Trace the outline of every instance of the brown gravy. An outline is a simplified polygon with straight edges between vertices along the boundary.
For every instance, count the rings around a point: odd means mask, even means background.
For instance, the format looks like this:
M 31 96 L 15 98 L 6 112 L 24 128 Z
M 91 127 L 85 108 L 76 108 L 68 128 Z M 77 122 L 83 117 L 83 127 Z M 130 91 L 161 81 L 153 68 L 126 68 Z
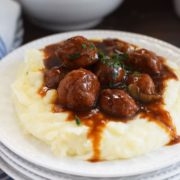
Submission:
M 88 139 L 91 139 L 94 153 L 92 158 L 88 161 L 95 162 L 100 161 L 100 150 L 101 136 L 104 129 L 106 125 L 109 121 L 116 121 L 116 122 L 120 121 L 125 123 L 130 120 L 133 120 L 133 118 L 116 118 L 106 114 L 97 107 L 89 112 L 83 113 L 74 112 L 67 109 L 61 106 L 57 103 L 55 103 L 51 111 L 55 113 L 60 112 L 67 112 L 69 115 L 66 121 L 74 121 L 74 116 L 77 115 L 80 119 L 81 123 L 89 127 Z M 180 142 L 180 136 L 177 135 L 175 126 L 173 125 L 171 117 L 169 113 L 162 107 L 164 103 L 162 98 L 159 102 L 153 102 L 149 104 L 140 104 L 140 110 L 137 115 L 140 115 L 140 117 L 148 119 L 150 121 L 154 121 L 162 127 L 168 132 L 171 137 L 171 141 L 167 144 L 170 145 L 175 144 Z M 152 76 L 154 82 L 158 93 L 163 94 L 165 87 L 166 81 L 170 79 L 178 79 L 171 69 L 164 64 L 163 65 L 163 69 L 161 75 L 156 76 Z M 59 65 L 59 61 L 57 57 L 56 52 L 58 50 L 59 44 L 54 44 L 49 46 L 48 46 L 43 50 L 45 54 L 45 58 L 44 63 L 46 68 L 49 69 L 54 66 Z M 48 88 L 43 86 L 38 92 L 43 98 L 48 90 Z M 104 47 L 104 44 L 101 45 Z

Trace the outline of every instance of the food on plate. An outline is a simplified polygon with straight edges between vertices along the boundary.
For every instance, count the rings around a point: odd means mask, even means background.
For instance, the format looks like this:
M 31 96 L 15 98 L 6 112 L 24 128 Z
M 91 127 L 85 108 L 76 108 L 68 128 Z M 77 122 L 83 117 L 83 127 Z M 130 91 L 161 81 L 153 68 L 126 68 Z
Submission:
M 126 60 L 126 64 L 128 64 L 133 67 L 133 68 L 142 72 L 148 73 L 151 74 L 156 74 L 160 73 L 163 67 L 162 58 L 158 56 L 154 53 L 145 49 L 139 49 L 137 50 L 136 50 L 132 53 L 129 54 L 129 57 L 127 61 Z
M 74 70 L 68 73 L 59 83 L 58 90 L 57 88 L 59 104 L 60 103 L 64 107 L 71 109 L 75 111 L 87 111 L 92 109 L 95 107 L 98 96 L 100 89 L 100 85 L 98 80 L 96 76 L 92 72 L 82 68 L 79 69 L 75 70 Z
M 107 86 L 111 83 L 112 84 L 120 83 L 123 79 L 125 76 L 125 71 L 122 67 L 118 66 L 116 67 L 112 65 L 111 67 L 110 65 L 105 63 L 106 62 L 99 62 L 96 67 L 96 69 L 95 73 L 99 80 L 102 86 Z M 108 61 L 110 61 L 109 59 Z
M 24 64 L 12 86 L 14 102 L 20 124 L 25 131 L 41 141 L 47 144 L 55 154 L 61 157 L 73 157 L 94 162 L 104 160 L 113 160 L 131 158 L 156 150 L 163 146 L 178 143 L 180 142 L 180 123 L 179 119 L 180 113 L 180 80 L 180 68 L 169 59 L 167 59 L 149 50 L 118 39 L 111 39 L 93 40 L 80 36 L 76 36 L 55 44 L 51 44 L 40 50 L 32 49 L 27 52 Z
M 138 73 L 132 73 L 134 74 L 130 74 L 127 78 L 128 91 L 131 96 L 138 100 L 142 102 L 151 102 L 155 100 L 157 100 L 161 98 L 161 94 L 156 93 L 156 90 L 155 85 L 152 79 L 148 74 Z
M 106 52 L 113 53 L 113 51 L 114 51 L 118 52 L 117 51 L 125 53 L 129 53 L 135 50 L 136 46 L 132 44 L 128 43 L 118 39 L 105 39 L 104 38 L 103 43 L 98 44 L 102 47 L 104 46 L 104 50 L 105 48 Z
M 100 108 L 105 112 L 112 115 L 116 116 L 125 117 L 129 117 L 134 115 L 138 112 L 139 108 L 138 106 L 131 96 L 127 95 L 129 94 L 124 91 L 125 90 L 115 89 L 104 89 L 101 94 L 99 102 Z
M 151 77 L 147 74 L 142 73 L 138 73 L 134 72 L 136 73 L 130 74 L 127 78 L 127 83 L 128 85 L 132 84 L 137 86 L 140 90 L 142 92 L 146 94 L 154 94 L 155 92 L 155 85 Z
M 59 44 L 58 45 L 58 50 L 53 51 L 52 53 L 58 57 L 59 65 L 70 69 L 74 69 L 82 67 L 86 67 L 90 65 L 95 63 L 97 60 L 97 50 L 93 43 L 93 42 L 88 41 L 87 39 L 81 36 L 75 36 L 77 37 L 73 37 Z M 49 51 L 50 47 L 45 48 Z M 50 55 L 51 57 L 51 54 Z

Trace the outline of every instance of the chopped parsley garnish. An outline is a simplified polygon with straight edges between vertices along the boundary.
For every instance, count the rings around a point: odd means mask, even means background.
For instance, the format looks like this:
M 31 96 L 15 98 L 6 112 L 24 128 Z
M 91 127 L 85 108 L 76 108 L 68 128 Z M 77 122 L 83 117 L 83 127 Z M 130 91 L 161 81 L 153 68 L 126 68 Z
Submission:
M 70 55 L 69 54 L 69 59 L 72 60 L 74 60 L 80 57 L 80 53 L 75 53 Z
M 125 58 L 123 59 L 128 59 L 129 57 L 127 53 L 125 53 L 121 55 Z
M 119 74 L 119 72 L 117 68 L 114 68 L 112 72 L 113 73 L 112 76 L 113 80 L 116 80 Z
M 87 48 L 86 44 L 82 44 L 82 48 L 85 49 Z
M 129 71 L 129 67 L 125 65 L 124 61 L 128 59 L 128 55 L 125 53 L 114 53 L 113 55 L 109 56 L 105 55 L 103 52 L 99 52 L 98 55 L 99 58 L 102 63 L 112 68 L 113 68 L 112 75 L 113 80 L 116 80 L 119 74 L 119 68 L 121 68 L 125 70 L 125 74 L 126 73 Z M 112 82 L 110 82 L 109 86 L 112 88 L 117 87 L 118 85 Z M 126 87 L 122 87 L 123 89 Z
M 99 58 L 102 62 L 103 63 L 105 64 L 106 60 L 106 57 L 104 53 L 103 52 L 99 52 L 98 55 Z
M 121 67 L 125 69 L 125 66 L 124 61 L 128 58 L 127 55 L 128 54 L 119 54 L 115 53 L 110 57 L 111 56 L 107 56 L 102 52 L 101 51 L 98 55 L 100 60 L 101 60 L 102 63 L 107 65 L 113 68 L 117 68 Z
M 79 126 L 81 123 L 80 119 L 76 114 L 74 117 L 77 125 Z
M 95 47 L 95 45 L 94 44 L 90 44 L 90 49 L 94 49 Z

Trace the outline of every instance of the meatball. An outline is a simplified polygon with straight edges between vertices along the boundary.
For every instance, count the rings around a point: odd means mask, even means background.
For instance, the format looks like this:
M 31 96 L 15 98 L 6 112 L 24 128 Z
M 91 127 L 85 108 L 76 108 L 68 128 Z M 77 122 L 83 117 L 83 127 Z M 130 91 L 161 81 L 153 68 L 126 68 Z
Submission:
M 75 111 L 87 111 L 91 109 L 95 106 L 99 92 L 100 88 L 100 84 L 96 76 L 96 75 L 89 71 L 81 68 L 82 69 L 74 70 L 68 73 L 60 83 L 57 90 L 58 92 L 58 97 L 60 104 L 67 108 L 68 108 Z
M 108 64 L 104 64 L 100 62 L 99 62 L 96 67 L 95 72 L 95 73 L 97 76 L 102 86 L 106 86 L 105 87 L 112 84 L 116 84 L 120 82 L 124 79 L 125 74 L 125 70 L 120 67 L 121 66 L 117 67 L 113 67 L 106 65 Z
M 129 75 L 127 79 L 127 81 L 128 85 L 133 84 L 137 86 L 140 90 L 142 93 L 149 94 L 155 94 L 155 85 L 151 77 L 147 74 L 134 74 L 136 73 Z
M 136 114 L 139 109 L 139 108 L 133 99 L 133 98 L 128 95 L 125 91 L 118 89 L 105 89 L 101 92 L 100 97 L 99 104 L 101 109 L 106 113 L 119 117 L 130 117 Z
M 53 55 L 51 56 L 52 55 L 48 56 L 45 60 L 44 58 L 44 64 L 46 68 L 46 69 L 50 69 L 56 67 L 61 67 L 62 65 L 62 63 L 57 55 Z
M 129 53 L 135 50 L 136 46 L 133 45 L 123 41 L 116 39 L 107 39 L 103 40 L 104 45 L 105 44 L 107 51 L 110 51 L 108 52 L 112 51 L 117 50 L 124 53 Z
M 70 69 L 76 69 L 81 67 L 85 67 L 95 63 L 96 62 L 98 58 L 97 54 L 97 50 L 94 44 L 85 38 L 81 36 L 78 36 L 71 38 L 63 42 L 61 46 L 60 45 L 57 52 L 58 56 L 62 62 L 62 65 Z
M 56 43 L 58 44 L 54 44 L 46 46 L 43 50 L 45 58 L 44 60 L 44 64 L 47 69 L 50 69 L 54 67 L 61 67 L 62 65 L 62 63 L 59 57 L 58 56 L 57 52 L 60 46 L 61 48 L 62 44 L 63 43 Z
M 155 85 L 153 81 L 149 75 L 147 74 L 131 74 L 133 75 L 129 75 L 127 81 L 128 86 L 128 90 L 131 96 L 138 100 L 142 102 L 147 103 L 158 100 L 161 98 L 161 95 L 157 94 L 155 89 Z
M 49 88 L 49 89 L 56 88 L 57 88 L 60 81 L 64 78 L 65 74 L 67 74 L 68 70 L 61 67 L 62 68 L 55 67 L 51 68 L 53 69 L 45 70 L 44 75 L 44 80 L 45 86 Z
M 135 52 L 129 54 L 129 58 L 126 62 L 126 64 L 137 70 L 150 74 L 159 74 L 161 72 L 162 66 L 162 58 L 161 58 L 154 53 L 145 49 L 141 49 L 134 51 Z

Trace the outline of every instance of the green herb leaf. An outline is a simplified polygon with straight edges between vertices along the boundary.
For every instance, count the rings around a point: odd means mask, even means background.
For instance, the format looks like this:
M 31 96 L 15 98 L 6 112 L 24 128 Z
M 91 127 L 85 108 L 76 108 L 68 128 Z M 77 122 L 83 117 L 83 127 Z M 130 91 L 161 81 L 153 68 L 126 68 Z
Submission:
M 80 57 L 80 53 L 77 53 L 69 55 L 69 59 L 72 60 L 74 60 Z
M 113 80 L 116 80 L 119 74 L 119 72 L 117 68 L 114 68 L 112 72 L 112 76 Z M 119 68 L 119 67 L 118 66 L 118 68 Z
M 103 52 L 99 52 L 98 55 L 100 61 L 104 64 L 112 68 L 113 69 L 112 74 L 113 81 L 114 80 L 116 80 L 118 76 L 119 72 L 119 68 L 120 68 L 124 69 L 126 74 L 132 72 L 130 68 L 126 65 L 125 65 L 124 61 L 127 60 L 128 56 L 127 54 L 123 53 L 121 54 L 115 53 L 111 56 L 106 56 Z M 120 86 L 119 85 L 115 83 L 115 84 L 112 82 L 110 82 L 109 85 L 110 88 L 113 88 L 118 87 L 121 89 L 126 89 L 126 87 L 119 87 Z
M 85 49 L 87 48 L 86 44 L 82 44 L 82 48 Z
M 105 55 L 103 52 L 99 52 L 98 55 L 98 56 L 100 60 L 104 59 Z
M 114 53 L 111 57 L 107 56 L 102 52 L 99 52 L 98 56 L 102 63 L 107 65 L 113 68 L 114 68 L 118 69 L 116 68 L 123 67 L 121 68 L 125 69 L 124 59 L 125 60 L 127 59 L 126 55 L 122 54 L 120 54 Z
M 122 54 L 122 57 L 125 59 L 123 60 L 127 60 L 129 57 L 127 53 L 123 53 L 125 54 Z
M 103 52 L 99 52 L 98 55 L 99 60 L 100 59 L 103 64 L 104 64 L 108 63 L 106 61 L 105 54 Z
M 95 48 L 95 45 L 94 44 L 90 44 L 90 48 L 93 49 Z
M 77 125 L 79 126 L 81 123 L 80 119 L 76 114 L 74 117 Z

